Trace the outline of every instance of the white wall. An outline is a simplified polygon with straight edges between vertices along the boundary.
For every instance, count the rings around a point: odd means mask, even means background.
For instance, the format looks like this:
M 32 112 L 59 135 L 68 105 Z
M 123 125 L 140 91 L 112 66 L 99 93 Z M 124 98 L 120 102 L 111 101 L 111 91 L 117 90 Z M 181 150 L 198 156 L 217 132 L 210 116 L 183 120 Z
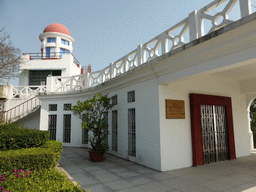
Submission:
M 34 129 L 39 130 L 40 122 L 40 110 L 38 110 L 34 112 L 15 122 L 15 125 L 16 123 L 19 127 L 23 127 L 22 126 L 26 128 Z
M 160 137 L 159 130 L 158 91 L 157 79 L 155 79 L 117 90 L 109 92 L 109 96 L 118 95 L 118 104 L 112 109 L 118 111 L 118 152 L 112 151 L 112 111 L 110 111 L 108 116 L 109 128 L 109 144 L 110 150 L 109 152 L 118 156 L 150 167 L 155 169 L 160 170 Z M 41 119 L 40 130 L 48 130 L 48 114 L 57 114 L 57 140 L 62 141 L 63 129 L 63 114 L 68 113 L 63 111 L 63 107 L 64 103 L 70 103 L 75 104 L 79 100 L 85 100 L 89 97 L 90 93 L 86 92 L 84 96 L 80 95 L 62 95 L 47 99 L 41 98 L 42 105 L 41 106 Z M 128 156 L 128 108 L 135 108 L 136 116 L 136 157 Z M 82 133 L 81 124 L 81 120 L 72 115 L 71 140 L 71 144 L 63 143 L 64 146 L 77 146 L 75 147 L 87 146 L 81 144 Z M 135 89 L 135 102 L 127 103 L 127 92 Z M 58 112 L 47 112 L 49 104 L 58 104 Z
M 29 81 L 28 80 L 28 70 L 62 70 L 62 75 L 60 76 L 69 76 L 80 75 L 81 73 L 81 67 L 78 67 L 73 61 L 73 56 L 69 54 L 64 54 L 63 56 L 62 54 L 62 59 L 39 60 L 31 60 L 26 63 L 26 65 L 22 65 L 20 68 L 21 72 L 19 79 L 19 86 L 27 86 Z
M 192 166 L 192 149 L 191 130 L 189 98 L 189 94 L 192 93 L 207 94 L 212 95 L 227 96 L 232 98 L 233 119 L 234 127 L 235 145 L 237 158 L 238 157 L 250 155 L 250 151 L 248 133 L 248 124 L 246 104 L 246 99 L 245 95 L 240 94 L 240 83 L 235 81 L 224 79 L 219 79 L 208 76 L 199 76 L 195 77 L 189 77 L 182 80 L 171 83 L 168 86 L 164 85 L 159 85 L 160 119 L 161 151 L 161 161 L 162 165 L 161 167 L 162 171 L 175 169 Z M 165 99 L 170 99 L 185 100 L 185 119 L 165 119 Z

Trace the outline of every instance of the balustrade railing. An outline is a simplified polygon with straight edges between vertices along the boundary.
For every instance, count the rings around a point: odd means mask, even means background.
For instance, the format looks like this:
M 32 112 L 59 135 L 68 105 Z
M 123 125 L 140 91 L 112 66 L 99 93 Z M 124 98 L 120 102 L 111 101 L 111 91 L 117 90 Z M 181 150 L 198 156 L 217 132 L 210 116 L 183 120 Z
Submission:
M 16 98 L 23 98 L 25 99 L 31 97 L 29 96 L 34 96 L 39 94 L 37 93 L 45 93 L 46 91 L 46 86 L 44 85 L 40 85 L 42 86 L 14 86 L 12 89 L 12 93 L 10 97 L 12 97 L 9 99 Z
M 0 114 L 2 115 L 0 116 L 3 122 L 8 122 L 23 116 L 28 113 L 33 109 L 41 104 L 40 100 L 36 97 L 34 97 L 12 108 L 7 111 L 2 111 Z
M 250 0 L 215 0 L 198 11 L 193 11 L 189 16 L 178 23 L 144 44 L 139 46 L 134 50 L 117 61 L 112 63 L 104 69 L 83 75 L 67 77 L 47 77 L 55 79 L 47 79 L 47 86 L 49 81 L 51 85 L 47 88 L 47 92 L 60 92 L 74 90 L 79 90 L 97 85 L 103 83 L 144 63 L 152 59 L 160 56 L 185 44 L 196 39 L 214 31 L 234 21 L 229 18 L 229 16 L 231 11 L 236 7 L 236 11 L 241 12 L 234 15 L 240 15 L 237 19 L 244 17 L 251 14 L 251 4 Z M 211 23 L 205 24 L 206 20 Z M 218 8 L 218 11 L 213 9 Z

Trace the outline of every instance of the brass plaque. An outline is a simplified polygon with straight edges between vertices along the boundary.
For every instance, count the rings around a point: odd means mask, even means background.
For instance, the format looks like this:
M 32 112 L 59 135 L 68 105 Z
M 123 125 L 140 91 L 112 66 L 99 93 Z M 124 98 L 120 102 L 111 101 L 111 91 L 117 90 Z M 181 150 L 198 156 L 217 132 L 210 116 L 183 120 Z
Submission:
M 185 104 L 184 100 L 172 100 L 166 99 L 166 119 L 185 119 Z

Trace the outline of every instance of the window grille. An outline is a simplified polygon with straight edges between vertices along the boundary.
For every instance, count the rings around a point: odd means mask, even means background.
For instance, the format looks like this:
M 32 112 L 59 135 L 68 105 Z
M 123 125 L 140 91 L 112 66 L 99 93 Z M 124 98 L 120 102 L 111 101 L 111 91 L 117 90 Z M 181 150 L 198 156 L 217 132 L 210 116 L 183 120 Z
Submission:
M 64 114 L 64 120 L 63 125 L 64 123 L 63 128 L 63 143 L 70 143 L 71 141 L 71 114 Z
M 50 140 L 56 140 L 56 129 L 57 115 L 49 115 L 48 118 L 48 130 L 50 133 Z
M 88 130 L 86 129 L 82 129 L 82 144 L 88 144 Z M 83 114 L 82 117 L 82 122 L 85 122 L 85 114 Z
M 118 122 L 117 124 L 118 115 L 117 110 L 113 111 L 112 112 L 112 150 L 117 151 L 117 146 L 118 148 L 117 144 L 118 138 L 117 136 L 118 132 L 117 128 L 118 130 Z
M 135 91 L 131 91 L 127 93 L 128 102 L 135 102 Z
M 108 124 L 108 112 L 104 112 L 103 114 L 103 118 L 106 120 L 107 126 Z M 108 135 L 107 136 L 104 140 L 104 143 L 107 147 L 108 145 Z M 108 134 L 108 130 L 108 126 L 107 127 L 104 131 L 105 134 Z
M 49 111 L 57 111 L 57 104 L 49 104 Z
M 112 97 L 112 103 L 113 105 L 117 105 L 117 95 L 116 95 Z
M 70 111 L 71 109 L 71 104 L 64 104 L 64 111 Z
M 43 84 L 46 85 L 47 78 L 49 75 L 56 76 L 61 76 L 61 70 L 29 70 L 29 85 L 32 86 L 36 85 L 38 86 Z
M 136 123 L 135 112 L 135 108 L 131 108 L 133 109 L 128 109 L 128 155 L 132 156 L 136 156 Z

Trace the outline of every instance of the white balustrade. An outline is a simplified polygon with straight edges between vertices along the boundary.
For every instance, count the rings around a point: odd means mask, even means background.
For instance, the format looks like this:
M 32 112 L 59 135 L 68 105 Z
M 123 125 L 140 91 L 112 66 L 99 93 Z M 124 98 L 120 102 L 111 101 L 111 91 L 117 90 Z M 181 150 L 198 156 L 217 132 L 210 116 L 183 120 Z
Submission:
M 239 5 L 241 18 L 251 14 L 251 4 L 250 0 L 215 0 L 198 11 L 193 11 L 189 16 L 151 40 L 142 45 L 140 45 L 135 49 L 115 62 L 112 63 L 104 69 L 90 73 L 87 73 L 82 75 L 67 77 L 47 77 L 47 92 L 58 92 L 75 91 L 95 86 L 105 82 L 130 70 L 154 58 L 158 57 L 187 43 L 201 37 L 206 34 L 210 33 L 234 21 L 229 18 L 229 14 L 235 5 Z M 210 21 L 211 25 L 209 31 L 205 31 L 204 21 L 206 20 Z M 213 9 L 221 5 L 225 7 L 220 11 L 216 11 Z M 214 15 L 210 14 L 211 11 L 214 11 Z
M 46 91 L 46 86 L 13 86 L 12 89 L 12 94 L 10 95 L 10 99 L 15 98 L 21 98 L 25 99 L 31 97 L 29 96 L 34 96 L 39 94 L 37 93 L 45 93 Z

